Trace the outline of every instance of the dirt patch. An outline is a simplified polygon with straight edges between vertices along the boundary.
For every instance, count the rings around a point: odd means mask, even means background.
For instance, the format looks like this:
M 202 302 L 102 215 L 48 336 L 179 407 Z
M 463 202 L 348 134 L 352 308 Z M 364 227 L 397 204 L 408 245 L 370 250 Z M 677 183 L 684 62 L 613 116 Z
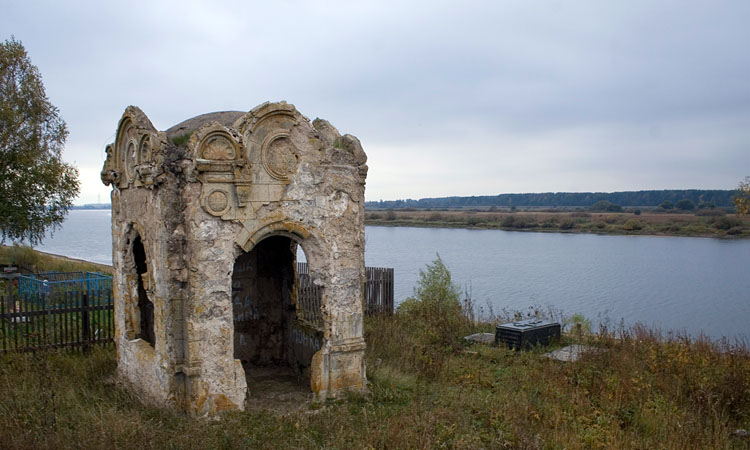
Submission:
M 273 411 L 283 414 L 311 410 L 313 395 L 311 391 L 309 379 L 298 374 L 292 369 L 288 367 L 271 365 L 265 366 L 257 366 L 250 364 L 242 365 L 245 370 L 248 390 L 245 405 L 247 411 Z

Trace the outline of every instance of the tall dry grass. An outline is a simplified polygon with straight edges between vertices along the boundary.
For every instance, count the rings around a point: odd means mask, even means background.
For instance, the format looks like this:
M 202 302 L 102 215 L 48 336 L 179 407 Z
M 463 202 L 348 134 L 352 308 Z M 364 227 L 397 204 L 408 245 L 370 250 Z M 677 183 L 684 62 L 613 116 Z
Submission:
M 365 322 L 369 392 L 326 403 L 306 411 L 283 415 L 272 411 L 253 413 L 228 413 L 214 420 L 194 418 L 164 408 L 142 405 L 114 380 L 115 364 L 114 351 L 98 349 L 89 356 L 53 352 L 22 355 L 0 355 L 0 448 L 230 449 L 234 448 L 365 449 L 419 448 L 596 449 L 738 449 L 750 447 L 750 440 L 734 434 L 735 429 L 750 429 L 750 352 L 746 342 L 715 342 L 662 332 L 641 326 L 563 336 L 563 343 L 580 342 L 596 348 L 575 362 L 562 363 L 545 357 L 543 347 L 525 353 L 492 346 L 467 346 L 460 337 L 476 330 L 492 330 L 493 323 L 470 320 L 445 267 L 439 260 L 426 268 L 412 300 L 393 315 L 370 318 Z M 569 320 L 572 329 L 586 327 L 586 318 L 573 316 Z M 525 317 L 532 311 L 518 312 Z

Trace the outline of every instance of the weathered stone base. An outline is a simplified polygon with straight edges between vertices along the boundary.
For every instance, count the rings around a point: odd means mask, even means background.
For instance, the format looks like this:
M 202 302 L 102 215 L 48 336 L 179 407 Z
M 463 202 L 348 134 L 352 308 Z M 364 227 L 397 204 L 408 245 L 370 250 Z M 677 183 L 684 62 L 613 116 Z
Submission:
M 311 387 L 317 401 L 324 401 L 328 398 L 335 398 L 347 392 L 362 392 L 366 390 L 365 356 L 364 354 L 365 346 L 364 340 L 356 340 L 350 343 L 335 345 L 330 345 L 322 349 L 313 356 L 311 376 Z

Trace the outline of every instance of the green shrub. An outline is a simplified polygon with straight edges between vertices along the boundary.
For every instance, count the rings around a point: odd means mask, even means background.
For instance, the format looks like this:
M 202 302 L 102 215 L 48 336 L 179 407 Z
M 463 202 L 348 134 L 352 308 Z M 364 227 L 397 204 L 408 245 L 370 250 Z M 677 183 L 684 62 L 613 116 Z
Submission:
M 544 228 L 555 228 L 559 226 L 557 218 L 553 217 L 549 217 L 540 225 Z
M 466 218 L 465 223 L 466 223 L 471 226 L 475 226 L 479 224 L 484 222 L 484 220 L 480 217 L 475 216 L 471 216 L 471 217 Z
M 565 320 L 563 326 L 566 332 L 574 333 L 579 336 L 583 335 L 587 335 L 591 333 L 592 329 L 590 320 L 586 319 L 584 315 L 580 313 L 576 313 L 571 316 Z
M 618 212 L 622 211 L 622 205 L 615 204 L 605 200 L 600 200 L 590 207 L 590 210 L 595 211 L 601 211 Z
M 714 221 L 713 225 L 716 229 L 723 230 L 728 230 L 734 227 L 741 226 L 741 221 L 735 217 L 725 216 L 721 216 Z
M 564 230 L 569 230 L 574 228 L 575 226 L 575 221 L 568 219 L 562 221 L 559 225 L 559 229 Z
M 675 208 L 686 211 L 695 209 L 695 203 L 688 199 L 681 199 L 675 204 Z
M 505 228 L 513 228 L 517 229 L 532 228 L 537 226 L 535 218 L 531 216 L 508 216 L 501 222 L 501 226 Z
M 639 221 L 635 219 L 628 219 L 623 225 L 623 229 L 629 231 L 635 231 L 640 230 L 643 228 L 643 224 Z
M 403 351 L 412 351 L 411 362 L 420 373 L 428 378 L 435 378 L 441 371 L 445 358 L 461 346 L 460 336 L 470 328 L 470 323 L 463 314 L 460 299 L 460 289 L 452 280 L 450 273 L 438 255 L 434 262 L 427 265 L 426 270 L 420 270 L 420 278 L 415 289 L 414 296 L 407 299 L 398 306 L 396 318 L 408 333 L 408 342 L 400 343 Z
M 671 202 L 667 200 L 665 200 L 658 205 L 659 208 L 665 210 L 670 210 L 674 208 L 674 204 Z
M 729 235 L 738 235 L 743 233 L 744 229 L 743 227 L 739 226 L 734 226 L 727 230 L 726 233 Z
M 172 138 L 172 142 L 175 146 L 180 147 L 181 147 L 185 146 L 191 136 L 191 133 L 187 133 L 180 135 Z

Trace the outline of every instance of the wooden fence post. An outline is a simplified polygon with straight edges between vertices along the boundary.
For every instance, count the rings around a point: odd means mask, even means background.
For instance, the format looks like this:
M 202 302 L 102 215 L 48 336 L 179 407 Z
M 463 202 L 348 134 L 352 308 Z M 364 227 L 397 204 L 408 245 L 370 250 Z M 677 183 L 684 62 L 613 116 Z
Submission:
M 89 315 L 89 311 L 88 292 L 84 292 L 82 296 L 81 313 L 81 319 L 82 335 L 83 347 L 84 353 L 88 353 L 90 349 L 90 332 Z
M 13 279 L 9 277 L 6 280 L 8 284 L 7 299 L 7 309 L 9 312 L 13 310 L 13 304 L 14 306 L 13 297 Z
M 47 348 L 51 348 L 52 344 L 54 344 L 52 335 L 53 331 L 52 322 L 52 315 L 51 296 L 48 285 L 47 289 L 44 295 L 43 310 L 46 314 L 45 321 L 45 340 L 44 344 Z M 30 306 L 30 300 L 25 306 L 27 310 L 33 309 Z M 28 333 L 23 333 L 26 335 L 26 339 L 28 339 Z M 21 304 L 23 305 L 23 300 L 21 300 Z M 27 345 L 28 347 L 28 340 Z
M 6 312 L 8 315 L 7 322 L 7 332 L 6 329 L 3 338 L 3 350 L 7 349 L 6 348 L 6 342 L 11 331 L 12 325 L 12 319 L 9 314 L 13 311 L 14 300 L 13 302 L 13 284 L 12 279 L 8 278 L 7 280 L 8 284 L 7 301 L 7 307 Z

